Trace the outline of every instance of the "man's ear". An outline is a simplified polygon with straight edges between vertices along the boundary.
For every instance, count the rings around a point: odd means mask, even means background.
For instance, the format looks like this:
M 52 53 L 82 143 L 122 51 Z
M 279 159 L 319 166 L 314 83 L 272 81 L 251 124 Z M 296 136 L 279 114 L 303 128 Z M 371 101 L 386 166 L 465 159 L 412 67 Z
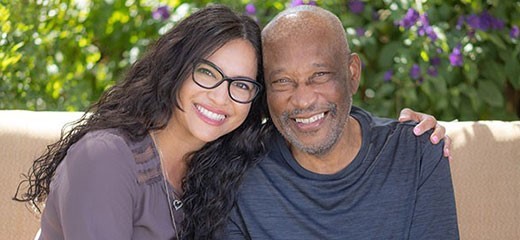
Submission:
M 351 94 L 353 94 L 357 92 L 359 85 L 359 84 L 361 77 L 361 61 L 359 57 L 356 53 L 351 53 L 348 58 L 348 66 L 349 74 L 350 78 L 348 80 L 348 84 L 351 90 Z

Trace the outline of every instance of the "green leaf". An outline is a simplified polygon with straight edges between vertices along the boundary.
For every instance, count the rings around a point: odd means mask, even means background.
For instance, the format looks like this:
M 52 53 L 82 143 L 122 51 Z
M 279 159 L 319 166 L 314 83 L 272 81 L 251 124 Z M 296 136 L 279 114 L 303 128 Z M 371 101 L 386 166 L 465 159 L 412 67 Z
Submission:
M 501 92 L 496 85 L 489 80 L 484 79 L 479 82 L 478 87 L 478 95 L 487 103 L 492 106 L 498 107 L 503 105 L 504 99 Z
M 399 50 L 402 50 L 402 45 L 398 42 L 392 42 L 383 46 L 383 47 L 380 52 L 378 60 L 378 64 L 380 68 L 386 69 L 391 67 L 393 63 L 393 59 Z
M 479 73 L 477 65 L 472 61 L 466 61 L 464 64 L 464 74 L 467 78 L 473 84 L 478 77 L 479 75 Z
M 498 36 L 494 34 L 489 34 L 487 35 L 488 37 L 491 41 L 492 42 L 497 46 L 502 49 L 507 49 L 507 47 L 502 39 Z
M 520 65 L 519 61 L 515 58 L 511 58 L 506 63 L 505 68 L 505 72 L 510 82 L 516 90 L 520 90 Z

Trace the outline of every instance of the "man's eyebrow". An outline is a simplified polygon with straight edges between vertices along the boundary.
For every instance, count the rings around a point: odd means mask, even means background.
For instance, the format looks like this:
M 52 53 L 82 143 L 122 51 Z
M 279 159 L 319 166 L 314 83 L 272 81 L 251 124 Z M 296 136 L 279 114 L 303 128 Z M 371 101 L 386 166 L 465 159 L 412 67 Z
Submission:
M 284 68 L 280 68 L 276 70 L 275 70 L 270 73 L 269 73 L 268 77 L 273 77 L 273 76 L 282 72 L 286 70 Z
M 273 77 L 275 75 L 283 72 L 287 70 L 284 68 L 280 68 L 271 72 L 267 75 L 265 76 L 269 77 Z M 311 64 L 313 67 L 320 68 L 326 68 L 330 66 L 330 64 L 322 63 L 313 63 Z
M 313 63 L 312 65 L 315 67 L 321 68 L 325 67 L 329 67 L 329 65 L 324 63 Z

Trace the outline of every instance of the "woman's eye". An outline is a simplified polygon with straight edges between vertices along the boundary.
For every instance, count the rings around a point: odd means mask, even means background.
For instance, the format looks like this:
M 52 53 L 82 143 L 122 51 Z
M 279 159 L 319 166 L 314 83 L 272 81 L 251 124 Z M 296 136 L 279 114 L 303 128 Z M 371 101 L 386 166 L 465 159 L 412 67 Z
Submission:
M 200 68 L 196 70 L 198 71 L 196 72 L 203 74 L 214 78 L 216 76 L 212 73 L 213 72 L 205 68 Z
M 243 90 L 249 90 L 252 88 L 249 85 L 243 82 L 241 82 L 235 81 L 234 83 L 233 81 L 233 86 L 236 87 L 237 87 Z

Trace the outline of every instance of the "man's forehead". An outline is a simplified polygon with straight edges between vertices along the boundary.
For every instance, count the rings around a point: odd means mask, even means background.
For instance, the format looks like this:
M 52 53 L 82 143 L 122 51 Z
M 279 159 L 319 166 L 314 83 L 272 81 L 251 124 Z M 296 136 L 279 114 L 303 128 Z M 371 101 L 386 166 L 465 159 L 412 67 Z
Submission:
M 311 36 L 319 33 L 323 34 L 325 32 L 330 30 L 329 25 L 324 17 L 319 15 L 314 12 L 306 11 L 301 11 L 297 12 L 292 12 L 277 18 L 265 28 L 263 32 L 263 40 L 266 44 L 272 41 L 281 41 L 289 39 L 294 39 L 300 37 Z

